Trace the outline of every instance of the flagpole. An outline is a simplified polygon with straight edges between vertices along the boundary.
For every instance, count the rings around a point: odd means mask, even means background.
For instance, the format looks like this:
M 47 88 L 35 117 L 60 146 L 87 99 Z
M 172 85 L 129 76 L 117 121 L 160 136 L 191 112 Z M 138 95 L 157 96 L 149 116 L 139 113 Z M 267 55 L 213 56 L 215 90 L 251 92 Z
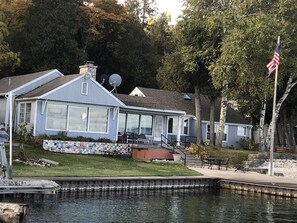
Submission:
M 278 70 L 278 65 L 276 66 L 275 75 L 274 88 L 273 105 L 272 123 L 271 136 L 270 156 L 269 169 L 269 174 L 270 176 L 274 176 L 274 165 L 273 161 L 274 149 L 274 140 L 276 124 L 276 116 L 275 112 L 276 104 L 277 88 Z M 280 36 L 278 36 L 277 44 L 279 47 L 280 43 Z

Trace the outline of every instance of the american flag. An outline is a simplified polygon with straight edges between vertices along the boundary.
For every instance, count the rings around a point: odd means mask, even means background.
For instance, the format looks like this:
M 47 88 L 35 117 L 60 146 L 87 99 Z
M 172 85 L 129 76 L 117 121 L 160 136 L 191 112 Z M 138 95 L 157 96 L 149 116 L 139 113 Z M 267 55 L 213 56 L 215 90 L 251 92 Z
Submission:
M 275 50 L 273 58 L 266 66 L 268 68 L 268 72 L 269 76 L 273 73 L 279 64 L 280 61 L 279 46 L 278 44 Z

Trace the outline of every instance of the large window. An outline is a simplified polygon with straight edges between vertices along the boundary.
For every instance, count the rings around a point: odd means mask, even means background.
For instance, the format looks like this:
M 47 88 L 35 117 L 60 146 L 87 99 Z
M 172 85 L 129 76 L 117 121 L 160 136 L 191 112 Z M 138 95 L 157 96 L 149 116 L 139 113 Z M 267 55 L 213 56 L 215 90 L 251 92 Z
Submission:
M 67 118 L 67 105 L 57 104 L 53 104 L 49 103 L 48 105 L 47 116 L 46 128 L 48 129 L 65 130 L 66 130 Z
M 153 117 L 152 115 L 148 115 L 132 114 L 120 113 L 119 120 L 119 127 L 118 131 L 121 133 L 128 132 L 132 132 L 138 134 L 152 135 L 153 121 Z
M 125 132 L 126 126 L 126 113 L 120 113 L 119 116 L 119 126 L 118 131 L 123 134 Z
M 69 113 L 68 118 L 69 116 L 68 125 L 68 130 L 83 131 L 87 131 L 87 126 L 88 118 L 87 111 L 88 113 L 87 107 L 69 106 Z
M 30 123 L 31 119 L 31 103 L 20 103 L 19 118 L 19 123 Z
M 104 108 L 90 108 L 89 111 L 89 131 L 102 132 L 107 132 L 108 128 L 108 109 Z
M 47 117 L 46 128 L 48 129 L 61 130 L 80 131 L 103 132 L 108 132 L 108 114 L 109 108 L 99 107 L 78 106 L 66 105 L 60 104 L 48 103 Z
M 177 134 L 178 126 L 178 117 L 170 117 L 168 120 L 168 133 L 175 134 Z
M 224 127 L 224 133 L 222 139 L 222 140 L 226 142 L 227 141 L 228 127 L 226 124 Z M 207 139 L 210 139 L 210 126 L 208 123 L 207 128 Z M 215 124 L 215 132 L 214 134 L 216 138 L 216 133 L 217 135 L 219 125 L 217 124 Z
M 138 135 L 139 131 L 139 119 L 140 115 L 136 114 L 128 114 L 127 117 L 127 124 L 126 131 L 129 132 L 137 133 Z
M 148 135 L 152 135 L 152 120 L 153 120 L 151 115 L 141 115 L 140 124 L 140 133 L 143 134 Z

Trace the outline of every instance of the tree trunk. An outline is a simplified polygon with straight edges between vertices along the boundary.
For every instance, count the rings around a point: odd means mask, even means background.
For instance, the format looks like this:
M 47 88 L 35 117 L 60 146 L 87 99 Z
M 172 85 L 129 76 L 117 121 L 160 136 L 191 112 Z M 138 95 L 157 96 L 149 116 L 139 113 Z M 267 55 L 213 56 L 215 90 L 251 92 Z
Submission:
M 266 105 L 266 98 L 263 103 L 260 115 L 259 128 L 259 136 L 260 146 L 260 150 L 263 151 L 265 150 L 265 146 L 264 129 L 265 121 Z
M 198 87 L 199 86 L 195 86 L 195 105 L 196 117 L 196 121 L 197 137 L 197 144 L 202 144 L 202 129 L 201 112 L 201 104 L 200 91 Z
M 275 126 L 278 126 L 278 138 L 279 146 L 283 146 L 282 147 L 286 146 L 285 131 L 285 126 L 284 121 L 285 123 L 284 116 L 284 111 L 282 108 L 280 111 L 279 124 Z
M 222 147 L 222 143 L 224 131 L 225 124 L 227 111 L 227 97 L 223 96 L 222 95 L 221 102 L 221 106 L 220 117 L 219 126 L 216 139 L 216 145 L 220 147 Z
M 284 129 L 284 141 L 285 145 L 283 146 L 287 146 L 289 150 L 290 149 L 291 150 L 292 145 L 292 141 L 290 137 L 290 127 L 289 125 L 287 116 L 286 111 L 283 111 L 283 120 L 284 124 L 283 122 L 284 127 L 283 125 Z
M 296 143 L 294 129 L 294 125 L 290 124 L 289 123 L 291 135 L 292 145 L 292 150 L 291 151 L 295 153 L 297 149 L 296 147 Z
M 215 106 L 215 102 L 216 101 L 212 100 L 210 102 L 210 146 L 214 146 L 215 145 L 215 141 L 214 126 L 214 122 Z
M 289 94 L 291 90 L 297 83 L 297 81 L 292 83 L 293 79 L 294 78 L 290 77 L 287 83 L 287 86 L 285 91 L 282 96 L 279 100 L 275 108 L 275 122 L 277 121 L 279 114 L 279 113 L 281 106 Z M 269 150 L 269 146 L 271 141 L 272 125 L 272 121 L 271 121 L 269 126 L 266 138 L 266 142 L 267 150 Z

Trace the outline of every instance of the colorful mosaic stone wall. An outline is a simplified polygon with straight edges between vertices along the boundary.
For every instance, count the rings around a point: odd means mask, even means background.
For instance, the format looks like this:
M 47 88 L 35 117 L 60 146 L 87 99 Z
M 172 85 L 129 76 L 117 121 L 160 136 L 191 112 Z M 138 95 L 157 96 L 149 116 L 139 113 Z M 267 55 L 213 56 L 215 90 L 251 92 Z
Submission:
M 50 140 L 43 140 L 43 147 L 44 149 L 49 151 L 62 153 L 83 154 L 88 154 L 109 155 L 115 155 L 130 156 L 132 155 L 131 144 L 106 143 L 94 142 L 86 142 L 72 141 Z

